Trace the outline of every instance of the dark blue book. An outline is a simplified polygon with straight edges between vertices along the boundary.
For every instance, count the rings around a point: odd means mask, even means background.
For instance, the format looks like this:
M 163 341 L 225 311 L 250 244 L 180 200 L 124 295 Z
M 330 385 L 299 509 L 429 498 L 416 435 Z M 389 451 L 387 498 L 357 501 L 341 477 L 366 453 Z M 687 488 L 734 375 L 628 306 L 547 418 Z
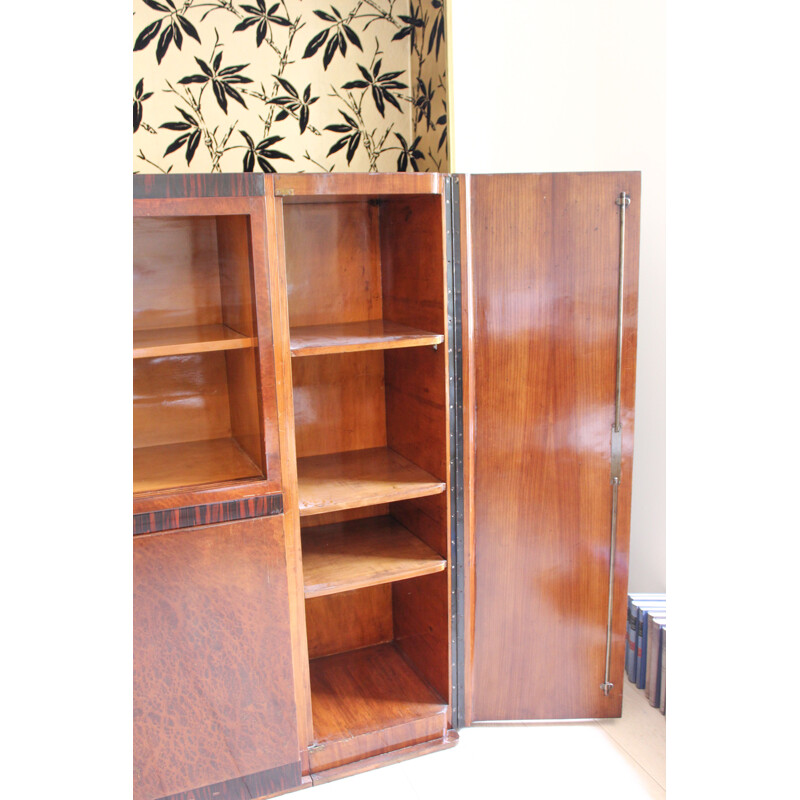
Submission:
M 627 643 L 625 667 L 627 676 L 631 682 L 636 683 L 637 679 L 638 654 L 640 643 L 639 622 L 638 618 L 639 608 L 655 603 L 657 608 L 661 608 L 667 599 L 665 593 L 630 593 L 628 597 L 628 616 Z

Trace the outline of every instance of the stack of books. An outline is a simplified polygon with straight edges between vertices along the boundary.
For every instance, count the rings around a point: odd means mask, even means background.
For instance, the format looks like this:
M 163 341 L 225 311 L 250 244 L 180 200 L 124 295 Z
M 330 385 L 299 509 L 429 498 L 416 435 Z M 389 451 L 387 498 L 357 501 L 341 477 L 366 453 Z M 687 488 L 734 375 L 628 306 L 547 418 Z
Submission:
M 637 594 L 628 594 L 627 646 L 625 668 L 629 680 L 645 691 L 645 695 L 652 706 L 660 708 L 661 713 L 665 713 L 666 685 L 666 597 L 665 593 L 655 594 Z

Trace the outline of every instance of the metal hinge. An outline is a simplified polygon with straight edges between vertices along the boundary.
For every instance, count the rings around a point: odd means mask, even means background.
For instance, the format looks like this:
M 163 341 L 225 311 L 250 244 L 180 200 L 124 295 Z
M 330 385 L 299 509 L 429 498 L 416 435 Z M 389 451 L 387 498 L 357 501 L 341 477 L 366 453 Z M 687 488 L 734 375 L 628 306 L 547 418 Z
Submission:
M 326 743 L 313 743 L 307 747 L 308 752 L 314 752 L 322 750 L 326 747 Z
M 291 196 L 295 194 L 294 188 L 275 188 L 275 196 Z

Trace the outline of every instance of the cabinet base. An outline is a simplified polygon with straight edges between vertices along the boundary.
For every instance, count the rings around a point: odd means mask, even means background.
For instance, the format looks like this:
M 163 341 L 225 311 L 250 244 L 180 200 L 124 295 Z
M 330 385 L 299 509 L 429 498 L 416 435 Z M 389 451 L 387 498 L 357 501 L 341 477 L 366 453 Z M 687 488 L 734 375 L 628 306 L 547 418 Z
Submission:
M 363 759 L 358 761 L 311 774 L 312 785 L 322 784 L 391 764 L 397 763 L 423 755 L 452 747 L 458 742 L 459 736 L 455 730 L 448 730 L 442 738 L 429 741 Z

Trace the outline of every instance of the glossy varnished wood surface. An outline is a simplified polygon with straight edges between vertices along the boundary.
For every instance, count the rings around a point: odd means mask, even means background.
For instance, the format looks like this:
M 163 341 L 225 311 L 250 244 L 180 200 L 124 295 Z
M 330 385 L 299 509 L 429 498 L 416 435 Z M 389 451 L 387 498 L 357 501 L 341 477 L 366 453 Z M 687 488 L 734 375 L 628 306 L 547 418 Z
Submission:
M 135 538 L 133 559 L 134 703 L 134 797 L 138 800 L 151 800 L 299 763 L 289 624 L 288 599 L 282 517 L 266 517 L 174 533 Z
M 133 344 L 133 359 L 211 351 L 250 348 L 256 343 L 252 337 L 247 337 L 223 325 L 208 325 L 206 326 L 190 326 L 162 329 L 134 331 Z
M 133 175 L 133 197 L 139 199 L 218 197 L 262 196 L 265 192 L 265 176 L 257 173 L 180 174 L 166 175 Z
M 372 448 L 363 450 L 300 458 L 297 463 L 299 503 L 301 516 L 437 494 L 445 490 L 445 484 L 400 455 L 387 448 Z
M 322 173 L 298 174 L 283 173 L 274 175 L 274 185 L 276 194 L 282 196 L 287 204 L 306 201 L 314 197 L 319 198 L 330 196 L 338 200 L 349 197 L 355 197 L 406 194 L 437 194 L 443 191 L 443 176 L 435 173 L 342 173 L 338 174 Z
M 446 561 L 399 523 L 385 516 L 312 528 L 303 533 L 303 559 L 305 594 L 307 598 L 411 578 L 442 571 L 446 568 Z
M 173 530 L 258 517 L 283 514 L 282 494 L 267 494 L 244 499 L 225 502 L 150 511 L 133 515 L 133 535 L 152 534 Z
M 440 697 L 420 679 L 392 644 L 385 644 L 311 661 L 311 684 L 315 742 L 325 744 L 322 748 L 311 753 L 312 771 L 330 768 L 356 760 L 443 736 L 446 728 L 446 706 Z
M 293 357 L 372 350 L 383 350 L 441 344 L 445 338 L 441 335 L 421 330 L 409 326 L 384 320 L 371 320 L 371 321 L 300 327 L 291 329 L 291 349 Z
M 305 601 L 309 659 L 314 659 L 388 642 L 393 639 L 392 591 L 390 584 L 380 584 L 350 591 L 310 598 Z
M 133 489 L 135 493 L 144 492 L 260 477 L 260 469 L 233 438 L 221 438 L 137 448 L 133 449 Z
M 574 718 L 618 716 L 621 710 L 635 378 L 639 173 L 608 174 L 472 176 L 469 192 L 473 279 L 474 337 L 471 368 L 474 372 L 473 426 L 475 603 L 471 671 L 471 720 Z M 619 207 L 614 203 L 622 190 L 632 195 L 627 227 L 622 411 L 623 453 L 615 575 L 611 694 L 603 695 L 611 519 L 610 438 L 614 409 L 619 243 Z

